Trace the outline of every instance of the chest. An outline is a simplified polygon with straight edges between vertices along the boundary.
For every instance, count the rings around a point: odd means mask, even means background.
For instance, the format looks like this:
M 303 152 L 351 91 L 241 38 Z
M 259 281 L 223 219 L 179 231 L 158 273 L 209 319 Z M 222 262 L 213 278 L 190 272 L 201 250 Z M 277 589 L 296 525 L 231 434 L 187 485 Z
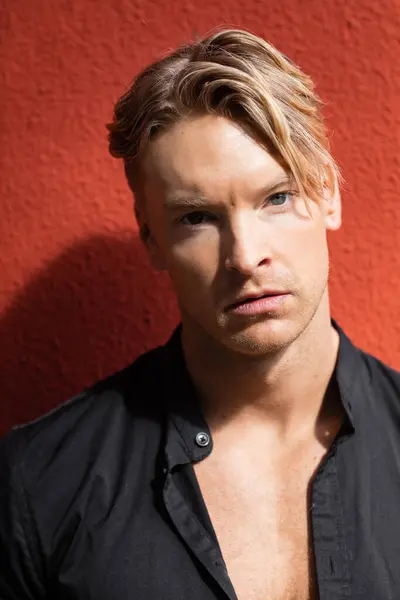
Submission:
M 152 475 L 147 481 L 141 473 L 141 486 L 130 484 L 138 466 L 128 461 L 121 474 L 121 461 L 111 464 L 111 472 L 118 475 L 118 489 L 111 488 L 103 464 L 79 491 L 72 507 L 59 522 L 57 548 L 46 546 L 50 572 L 56 573 L 53 596 L 60 600 L 83 598 L 90 600 L 210 600 L 234 598 L 219 589 L 225 578 L 222 568 L 215 569 L 210 577 L 216 554 L 210 552 L 201 522 L 199 509 L 188 501 L 182 502 L 182 490 L 190 488 L 193 494 L 197 491 L 179 468 L 165 480 L 168 484 L 154 489 Z M 239 600 L 301 600 L 312 597 L 313 587 L 307 597 L 308 573 L 312 582 L 315 574 L 305 557 L 309 550 L 307 525 L 310 508 L 307 498 L 307 482 L 321 453 L 316 453 L 307 463 L 299 451 L 297 463 L 293 458 L 274 469 L 264 455 L 263 461 L 233 448 L 233 461 L 226 460 L 215 452 L 216 443 L 211 456 L 195 465 L 195 472 L 219 539 L 225 561 Z M 316 537 L 314 545 L 318 571 L 320 600 L 346 600 L 355 598 L 400 599 L 400 520 L 397 515 L 400 493 L 400 466 L 387 450 L 373 446 L 372 455 L 358 454 L 360 446 L 355 436 L 338 445 L 337 452 L 326 461 L 313 485 L 313 526 Z M 43 531 L 55 505 L 49 505 L 49 496 L 37 493 L 34 510 Z M 65 486 L 65 473 L 60 468 L 52 488 Z
M 313 476 L 325 453 L 323 448 L 316 446 L 299 459 L 268 466 L 268 461 L 246 461 L 240 456 L 235 465 L 218 459 L 196 464 L 195 470 L 202 494 L 222 552 L 230 578 L 240 600 L 313 600 L 317 598 L 313 550 L 310 532 L 310 492 Z

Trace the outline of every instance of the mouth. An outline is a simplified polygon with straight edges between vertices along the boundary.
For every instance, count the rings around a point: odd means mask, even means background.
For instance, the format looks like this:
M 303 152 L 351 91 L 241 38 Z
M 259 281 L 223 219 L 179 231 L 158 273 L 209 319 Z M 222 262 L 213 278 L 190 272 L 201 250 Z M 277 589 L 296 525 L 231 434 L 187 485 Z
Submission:
M 289 294 L 288 292 L 278 291 L 267 292 L 259 295 L 250 295 L 239 300 L 227 306 L 227 310 L 233 309 L 237 307 L 241 306 L 266 298 L 272 298 L 281 296 Z

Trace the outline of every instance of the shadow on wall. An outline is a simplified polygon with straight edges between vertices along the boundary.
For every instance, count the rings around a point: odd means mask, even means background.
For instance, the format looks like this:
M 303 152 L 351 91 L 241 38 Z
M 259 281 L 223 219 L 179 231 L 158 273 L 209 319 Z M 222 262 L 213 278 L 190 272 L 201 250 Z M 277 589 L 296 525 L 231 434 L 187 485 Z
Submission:
M 144 250 L 138 238 L 131 232 L 122 232 L 117 236 L 99 236 L 88 239 L 66 250 L 18 294 L 0 322 L 0 346 L 2 350 L 0 365 L 0 377 L 3 402 L 0 421 L 0 435 L 17 423 L 28 421 L 48 410 L 102 378 L 126 366 L 145 350 L 166 341 L 180 318 L 168 277 L 151 269 Z

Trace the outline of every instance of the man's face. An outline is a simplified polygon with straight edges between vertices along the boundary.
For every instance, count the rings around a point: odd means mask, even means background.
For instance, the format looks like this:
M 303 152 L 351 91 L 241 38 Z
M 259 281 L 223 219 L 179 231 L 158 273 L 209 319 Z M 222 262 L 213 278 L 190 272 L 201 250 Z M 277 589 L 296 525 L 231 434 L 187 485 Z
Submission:
M 325 230 L 340 227 L 340 199 L 337 193 L 323 198 L 320 204 L 309 202 L 310 212 L 285 168 L 268 152 L 237 125 L 222 117 L 204 116 L 180 122 L 151 142 L 141 164 L 141 183 L 137 200 L 139 207 L 139 220 L 148 223 L 150 234 L 146 244 L 155 266 L 168 270 L 177 295 L 184 327 L 206 334 L 224 345 L 242 353 L 256 355 L 273 351 L 286 346 L 296 339 L 316 314 L 326 291 L 329 265 Z M 237 306 L 237 300 L 253 294 L 270 295 L 264 302 L 253 301 Z

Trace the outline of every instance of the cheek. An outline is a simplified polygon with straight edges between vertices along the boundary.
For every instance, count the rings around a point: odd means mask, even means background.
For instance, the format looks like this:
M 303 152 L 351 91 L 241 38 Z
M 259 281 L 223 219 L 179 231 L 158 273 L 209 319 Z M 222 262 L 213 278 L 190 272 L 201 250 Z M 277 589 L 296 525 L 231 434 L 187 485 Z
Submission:
M 309 286 L 318 287 L 325 284 L 329 266 L 328 251 L 326 238 L 324 230 L 311 228 L 308 232 L 303 232 L 293 250 L 293 254 L 299 274 L 305 282 L 309 282 Z
M 306 286 L 308 281 L 312 285 L 316 284 L 319 280 L 324 279 L 328 266 L 328 251 L 325 230 L 318 218 L 313 221 L 308 220 L 300 221 L 297 220 L 292 228 L 280 233 L 281 243 L 277 243 L 277 257 L 279 263 L 279 254 L 283 263 L 292 273 L 293 277 L 299 281 L 299 285 L 302 280 Z
M 194 238 L 188 239 L 172 244 L 168 256 L 168 269 L 172 280 L 176 285 L 183 286 L 198 294 L 201 288 L 210 286 L 217 274 L 219 257 L 218 243 L 214 236 L 208 235 L 204 231 L 204 235 L 199 234 Z
M 325 234 L 323 230 L 311 227 L 306 230 L 300 231 L 296 237 L 295 244 L 297 253 L 301 255 L 307 256 L 310 261 L 314 260 L 318 262 L 320 255 L 324 255 L 327 247 Z

